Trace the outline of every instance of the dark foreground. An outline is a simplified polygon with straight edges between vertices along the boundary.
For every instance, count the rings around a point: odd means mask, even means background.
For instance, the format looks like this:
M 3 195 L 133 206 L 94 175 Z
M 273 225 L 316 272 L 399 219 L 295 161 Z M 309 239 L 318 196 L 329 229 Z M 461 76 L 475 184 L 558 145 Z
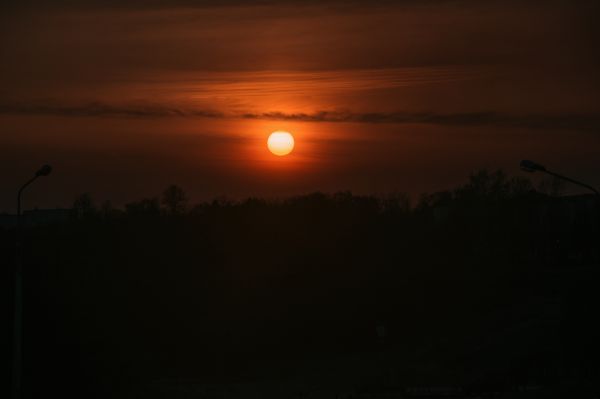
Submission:
M 25 397 L 148 398 L 285 398 L 501 397 L 506 398 L 596 397 L 600 391 L 600 304 L 599 203 L 593 196 L 551 197 L 532 190 L 527 182 L 481 172 L 455 191 L 425 196 L 412 208 L 402 195 L 381 199 L 341 193 L 333 195 L 315 194 L 273 202 L 252 199 L 240 202 L 215 201 L 186 209 L 167 203 L 168 209 L 160 209 L 158 201 L 144 200 L 121 211 L 79 200 L 67 221 L 29 224 L 24 233 L 25 299 Z M 14 228 L 0 229 L 6 265 L 12 265 Z M 6 308 L 5 349 L 11 353 L 10 305 Z M 11 268 L 3 267 L 3 291 L 12 292 Z M 5 392 L 9 392 L 10 374 L 5 379 Z

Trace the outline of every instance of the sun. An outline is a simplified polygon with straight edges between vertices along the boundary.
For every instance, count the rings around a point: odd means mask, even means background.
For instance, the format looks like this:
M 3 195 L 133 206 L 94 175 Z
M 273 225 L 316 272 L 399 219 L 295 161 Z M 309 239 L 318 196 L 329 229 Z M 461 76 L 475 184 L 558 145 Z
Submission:
M 287 155 L 293 151 L 294 147 L 294 139 L 292 135 L 288 132 L 282 131 L 276 131 L 271 133 L 268 139 L 267 144 L 269 150 L 274 154 L 278 156 L 283 156 Z

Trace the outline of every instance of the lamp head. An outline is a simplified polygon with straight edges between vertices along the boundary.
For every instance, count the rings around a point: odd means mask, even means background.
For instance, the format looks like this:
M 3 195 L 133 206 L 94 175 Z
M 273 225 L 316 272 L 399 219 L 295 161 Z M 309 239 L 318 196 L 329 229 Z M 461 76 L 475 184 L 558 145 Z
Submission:
M 51 173 L 52 169 L 53 168 L 49 165 L 43 165 L 36 173 L 35 175 L 38 177 L 41 176 L 47 176 Z
M 535 162 L 528 160 L 523 160 L 520 162 L 520 166 L 521 170 L 532 173 L 536 171 L 543 171 L 541 172 L 547 171 L 545 167 Z

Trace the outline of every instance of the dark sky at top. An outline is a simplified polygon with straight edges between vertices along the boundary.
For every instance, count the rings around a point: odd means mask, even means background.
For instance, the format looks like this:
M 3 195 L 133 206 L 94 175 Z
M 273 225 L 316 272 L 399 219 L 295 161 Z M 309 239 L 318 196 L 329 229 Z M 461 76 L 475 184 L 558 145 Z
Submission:
M 236 197 L 251 195 L 275 197 L 317 190 L 331 191 L 347 189 L 362 193 L 408 192 L 413 194 L 453 187 L 478 168 L 501 168 L 516 174 L 519 159 L 531 158 L 600 187 L 600 135 L 598 2 L 592 1 L 462 1 L 327 2 L 157 1 L 28 1 L 3 4 L 0 14 L 0 211 L 13 211 L 16 190 L 42 162 L 54 164 L 55 174 L 30 189 L 25 207 L 67 206 L 81 192 L 89 192 L 99 201 L 110 198 L 117 204 L 157 194 L 169 183 L 180 184 L 195 202 L 221 195 Z M 266 151 L 265 139 L 273 130 L 288 130 L 296 136 L 297 148 L 289 157 L 276 158 Z

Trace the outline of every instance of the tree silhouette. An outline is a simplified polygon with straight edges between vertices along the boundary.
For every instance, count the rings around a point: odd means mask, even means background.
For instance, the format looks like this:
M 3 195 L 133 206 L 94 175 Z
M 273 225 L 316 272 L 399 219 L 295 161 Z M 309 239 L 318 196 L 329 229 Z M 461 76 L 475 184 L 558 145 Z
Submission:
M 565 188 L 565 184 L 564 180 L 558 178 L 553 176 L 547 176 L 540 180 L 537 188 L 541 193 L 546 194 L 552 196 L 561 196 L 564 192 Z
M 136 202 L 129 203 L 125 205 L 127 215 L 144 217 L 151 216 L 156 216 L 160 215 L 160 207 L 159 202 L 157 198 L 147 198 Z
M 80 219 L 85 218 L 91 216 L 96 213 L 96 209 L 92 198 L 89 193 L 83 193 L 73 201 L 72 210 L 75 218 Z
M 172 215 L 184 213 L 186 209 L 187 203 L 187 198 L 183 189 L 176 185 L 171 185 L 163 191 L 161 203 L 167 208 L 168 213 L 172 214 Z

